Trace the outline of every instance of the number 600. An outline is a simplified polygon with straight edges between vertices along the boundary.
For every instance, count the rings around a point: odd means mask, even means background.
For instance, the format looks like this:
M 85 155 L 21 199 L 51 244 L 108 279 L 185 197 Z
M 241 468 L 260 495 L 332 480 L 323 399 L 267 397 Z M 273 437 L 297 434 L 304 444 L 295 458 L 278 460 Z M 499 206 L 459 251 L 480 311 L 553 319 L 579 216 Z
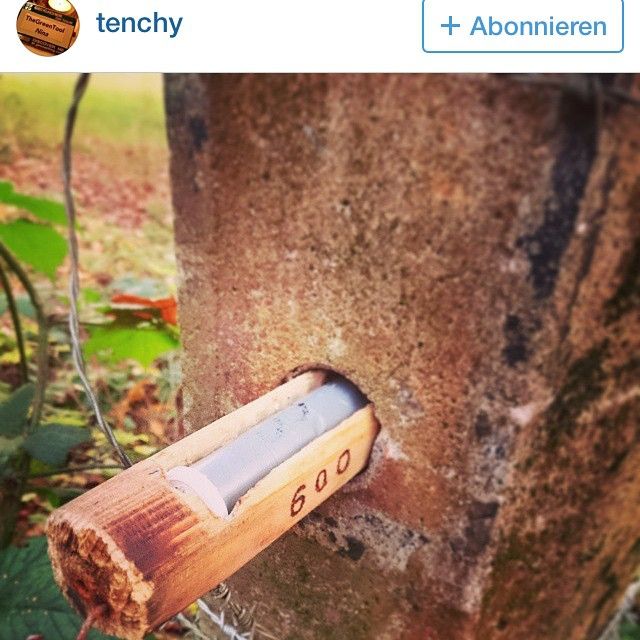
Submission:
M 306 499 L 304 492 L 307 486 L 303 484 L 298 487 L 293 496 L 290 507 L 290 513 L 293 518 L 303 509 Z M 336 474 L 341 475 L 348 469 L 351 457 L 350 450 L 346 449 L 339 457 L 336 464 Z M 328 484 L 328 477 L 327 470 L 323 468 L 317 474 L 314 485 L 315 491 L 318 493 L 322 492 Z

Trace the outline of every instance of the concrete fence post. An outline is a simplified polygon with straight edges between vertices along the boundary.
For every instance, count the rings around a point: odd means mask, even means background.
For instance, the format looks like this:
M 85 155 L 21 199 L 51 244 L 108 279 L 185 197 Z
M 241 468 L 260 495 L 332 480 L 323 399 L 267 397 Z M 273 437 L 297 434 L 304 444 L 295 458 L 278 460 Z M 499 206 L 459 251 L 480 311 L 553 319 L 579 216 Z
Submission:
M 599 96 L 489 76 L 306 75 L 302 76 L 167 76 L 166 87 L 183 332 L 186 424 L 194 430 L 267 391 L 291 374 L 319 364 L 337 370 L 356 382 L 374 403 L 382 428 L 369 469 L 236 575 L 230 585 L 246 604 L 258 603 L 258 620 L 278 637 L 314 639 L 474 639 L 580 640 L 597 638 L 640 564 L 640 114 L 632 107 L 613 104 Z

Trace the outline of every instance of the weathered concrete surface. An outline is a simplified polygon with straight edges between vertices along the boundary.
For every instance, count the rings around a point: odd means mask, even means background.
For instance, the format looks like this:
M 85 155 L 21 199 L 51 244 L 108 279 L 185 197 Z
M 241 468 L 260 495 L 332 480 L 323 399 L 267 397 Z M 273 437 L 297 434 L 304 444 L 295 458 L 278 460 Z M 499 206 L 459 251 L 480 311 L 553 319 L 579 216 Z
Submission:
M 640 562 L 640 357 L 638 353 L 640 284 L 640 117 L 631 107 L 598 109 L 596 100 L 495 76 L 168 76 L 167 95 L 178 256 L 182 274 L 180 298 L 188 427 L 195 429 L 266 391 L 296 369 L 321 362 L 354 378 L 375 403 L 383 429 L 369 470 L 231 580 L 240 600 L 259 603 L 260 623 L 285 638 L 377 638 L 578 640 L 596 638 Z

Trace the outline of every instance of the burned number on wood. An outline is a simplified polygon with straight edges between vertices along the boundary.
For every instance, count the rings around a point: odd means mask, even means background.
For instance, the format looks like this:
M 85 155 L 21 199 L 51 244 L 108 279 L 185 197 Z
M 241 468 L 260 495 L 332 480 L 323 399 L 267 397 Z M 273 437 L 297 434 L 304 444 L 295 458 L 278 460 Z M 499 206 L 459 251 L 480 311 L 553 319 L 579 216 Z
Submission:
M 292 517 L 296 516 L 302 509 L 305 503 L 306 497 L 301 493 L 306 487 L 303 483 L 296 491 L 293 497 L 290 508 L 290 512 Z
M 321 492 L 326 486 L 328 481 L 326 469 L 322 469 L 318 474 L 316 478 L 315 485 L 316 492 Z
M 346 471 L 350 463 L 350 450 L 346 449 L 341 455 L 338 460 L 337 467 L 337 473 L 340 475 Z
M 303 484 L 298 487 L 293 496 L 290 507 L 290 513 L 293 518 L 300 513 L 307 499 L 303 493 L 307 486 Z M 346 449 L 340 456 L 337 461 L 336 468 L 336 474 L 341 475 L 348 469 L 351 459 L 350 449 Z M 315 491 L 318 493 L 322 492 L 328 484 L 328 474 L 326 469 L 321 469 L 318 473 L 315 480 Z

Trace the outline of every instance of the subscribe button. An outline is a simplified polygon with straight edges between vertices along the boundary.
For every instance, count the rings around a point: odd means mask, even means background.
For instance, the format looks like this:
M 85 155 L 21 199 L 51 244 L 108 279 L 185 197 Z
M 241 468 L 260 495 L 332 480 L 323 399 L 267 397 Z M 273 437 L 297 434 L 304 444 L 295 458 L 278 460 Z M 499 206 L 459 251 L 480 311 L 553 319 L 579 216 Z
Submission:
M 423 0 L 422 35 L 422 49 L 428 53 L 621 53 L 624 48 L 624 0 L 534 0 L 526 1 L 510 0 Z

